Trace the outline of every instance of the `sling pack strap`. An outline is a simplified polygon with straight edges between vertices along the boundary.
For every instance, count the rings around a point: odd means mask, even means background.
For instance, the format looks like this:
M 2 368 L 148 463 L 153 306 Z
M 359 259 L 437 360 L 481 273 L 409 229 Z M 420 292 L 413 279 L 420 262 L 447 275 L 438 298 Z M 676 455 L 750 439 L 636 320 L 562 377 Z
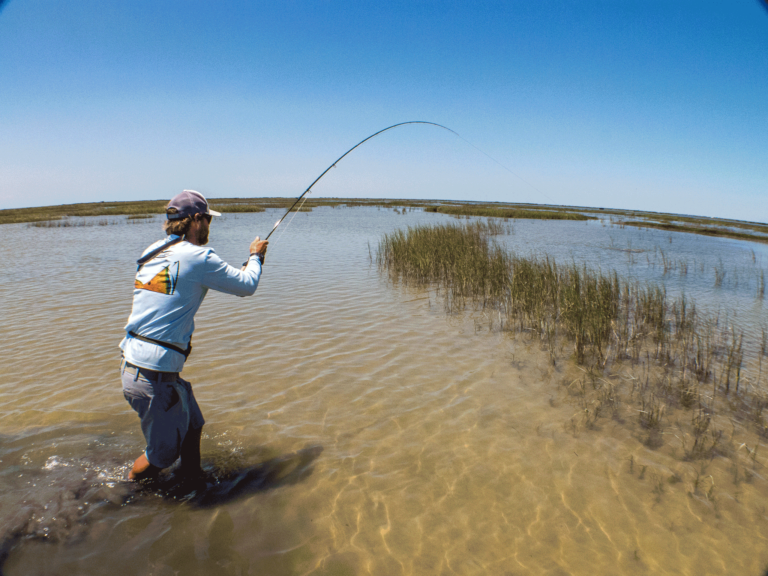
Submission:
M 184 355 L 185 359 L 188 357 L 192 350 L 191 341 L 186 350 L 172 344 L 144 336 L 138 334 L 129 330 L 129 335 L 140 340 L 160 346 L 167 349 Z M 182 241 L 183 237 L 178 237 L 155 249 L 140 258 L 137 262 L 137 273 L 143 265 L 171 246 Z
M 190 355 L 192 349 L 191 340 L 186 350 L 172 344 L 168 343 L 144 336 L 137 334 L 132 331 L 128 331 L 129 335 L 140 340 L 157 345 L 184 355 L 185 359 Z
M 160 253 L 168 248 L 173 245 L 179 243 L 184 239 L 182 237 L 178 237 L 170 241 L 153 250 L 139 259 L 137 261 L 137 273 L 143 265 L 152 259 Z

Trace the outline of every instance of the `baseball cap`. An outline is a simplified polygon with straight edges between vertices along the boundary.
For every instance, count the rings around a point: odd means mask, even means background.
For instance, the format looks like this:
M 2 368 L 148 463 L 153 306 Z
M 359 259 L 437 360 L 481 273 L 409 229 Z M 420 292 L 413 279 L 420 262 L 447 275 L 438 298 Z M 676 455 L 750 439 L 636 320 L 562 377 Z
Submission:
M 219 212 L 210 209 L 206 198 L 199 192 L 192 190 L 184 190 L 179 194 L 172 198 L 166 209 L 174 208 L 178 211 L 175 213 L 167 213 L 167 219 L 170 220 L 182 219 L 200 213 L 215 216 L 222 216 Z

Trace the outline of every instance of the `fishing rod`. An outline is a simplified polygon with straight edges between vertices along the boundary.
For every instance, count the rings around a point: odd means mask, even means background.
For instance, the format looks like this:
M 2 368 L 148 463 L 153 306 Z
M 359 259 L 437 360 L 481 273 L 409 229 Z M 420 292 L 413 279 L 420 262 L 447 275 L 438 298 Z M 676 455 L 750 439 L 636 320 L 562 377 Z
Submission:
M 266 241 L 278 227 L 293 209 L 321 178 L 329 171 L 336 166 L 336 164 L 355 149 L 367 141 L 384 132 L 400 126 L 412 124 L 422 124 L 435 126 L 446 130 L 463 139 L 458 133 L 451 129 L 437 123 L 425 121 L 408 121 L 395 124 L 374 133 L 358 143 L 347 151 L 334 162 L 314 180 L 306 190 L 300 195 L 286 212 L 275 224 L 270 232 L 264 240 Z

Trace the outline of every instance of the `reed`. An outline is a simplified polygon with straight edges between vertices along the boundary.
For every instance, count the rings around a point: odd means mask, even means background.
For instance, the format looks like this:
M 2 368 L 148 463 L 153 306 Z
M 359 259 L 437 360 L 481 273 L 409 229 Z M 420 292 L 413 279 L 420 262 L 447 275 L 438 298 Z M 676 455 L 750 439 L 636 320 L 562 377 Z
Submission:
M 727 273 L 721 260 L 719 265 L 714 268 L 715 276 L 715 287 L 720 287 Z
M 663 250 L 659 251 L 662 259 L 663 271 L 664 276 L 674 269 L 674 263 L 671 259 L 667 257 Z

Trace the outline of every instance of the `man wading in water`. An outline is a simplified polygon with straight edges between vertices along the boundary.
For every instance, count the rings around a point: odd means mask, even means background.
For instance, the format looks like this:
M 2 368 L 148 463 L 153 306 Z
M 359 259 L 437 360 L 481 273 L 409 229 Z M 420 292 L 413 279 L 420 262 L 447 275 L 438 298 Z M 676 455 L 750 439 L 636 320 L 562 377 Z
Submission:
M 137 480 L 152 477 L 181 457 L 180 471 L 184 476 L 200 474 L 200 443 L 204 419 L 189 383 L 178 376 L 191 349 L 190 341 L 194 328 L 194 316 L 209 289 L 239 296 L 252 295 L 257 288 L 268 243 L 257 238 L 251 243 L 249 258 L 240 270 L 223 262 L 207 244 L 212 217 L 221 215 L 209 209 L 206 199 L 197 191 L 185 190 L 170 201 L 166 208 L 167 222 L 163 225 L 168 237 L 148 247 L 138 262 L 132 311 L 125 328 L 127 334 L 120 344 L 124 357 L 121 363 L 122 386 L 125 397 L 140 418 L 142 431 L 147 444 L 145 451 L 133 464 L 128 479 Z

